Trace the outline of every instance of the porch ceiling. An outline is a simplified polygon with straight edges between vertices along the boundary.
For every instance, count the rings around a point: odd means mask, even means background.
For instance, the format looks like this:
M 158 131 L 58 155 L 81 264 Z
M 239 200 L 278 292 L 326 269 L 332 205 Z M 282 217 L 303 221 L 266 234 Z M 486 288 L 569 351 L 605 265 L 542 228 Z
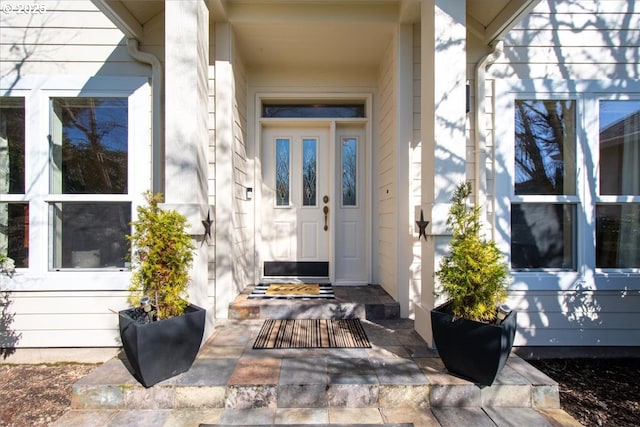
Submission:
M 209 7 L 212 22 L 231 22 L 236 35 L 237 45 L 249 67 L 332 67 L 336 65 L 354 67 L 368 67 L 378 65 L 398 22 L 419 22 L 420 0 L 315 0 L 311 2 L 303 0 L 206 0 Z M 467 23 L 470 30 L 487 44 L 492 43 L 523 13 L 530 9 L 539 0 L 467 0 Z M 145 25 L 163 12 L 165 0 L 92 0 L 96 5 L 130 37 L 141 39 Z M 309 13 L 309 7 L 313 7 L 313 13 Z

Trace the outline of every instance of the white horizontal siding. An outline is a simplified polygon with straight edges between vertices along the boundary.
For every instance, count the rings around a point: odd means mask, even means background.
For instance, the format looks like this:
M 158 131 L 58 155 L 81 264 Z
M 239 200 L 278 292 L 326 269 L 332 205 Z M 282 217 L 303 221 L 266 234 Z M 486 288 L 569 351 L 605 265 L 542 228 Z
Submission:
M 111 62 L 129 62 L 131 58 L 124 46 L 102 45 L 74 45 L 72 49 L 57 45 L 52 45 L 43 47 L 43 45 L 31 46 L 22 45 L 29 52 L 28 61 L 44 63 L 51 62 L 103 62 L 107 60 Z M 15 49 L 10 45 L 4 44 L 0 46 L 0 57 L 10 60 L 19 61 L 23 58 L 19 49 Z
M 395 299 L 398 295 L 397 272 L 397 253 L 398 247 L 397 234 L 397 171 L 395 136 L 395 121 L 394 114 L 396 110 L 395 99 L 395 74 L 393 68 L 395 61 L 394 43 L 390 43 L 386 48 L 384 58 L 379 71 L 379 86 L 378 90 L 380 97 L 378 129 L 379 133 L 378 170 L 378 187 L 377 191 L 378 203 L 378 231 L 379 240 L 378 244 L 379 276 L 380 285 Z
M 546 47 L 559 45 L 564 48 L 575 47 L 587 48 L 590 47 L 607 47 L 614 43 L 616 47 L 636 46 L 640 37 L 640 30 L 636 29 L 628 30 L 618 30 L 612 33 L 603 34 L 602 30 L 593 28 L 594 29 L 585 29 L 578 31 L 572 29 L 546 30 L 539 30 L 534 32 L 523 29 L 512 30 L 509 34 L 510 46 L 535 47 Z M 618 26 L 623 25 L 621 22 Z
M 625 78 L 638 78 L 640 74 L 640 56 L 638 52 L 640 45 L 640 11 L 636 9 L 636 2 L 587 0 L 581 1 L 549 1 L 541 1 L 529 16 L 525 17 L 505 38 L 504 54 L 490 70 L 496 76 L 509 76 L 525 79 L 535 78 L 580 79 L 602 79 Z
M 103 14 L 89 1 L 40 1 L 36 4 L 45 6 L 46 12 L 39 14 L 13 13 L 0 13 L 0 75 L 9 80 L 31 75 L 44 75 L 85 74 L 138 75 L 148 73 L 148 67 L 135 62 L 127 53 L 124 36 L 107 17 Z M 30 4 L 27 2 L 4 2 L 14 4 Z
M 509 304 L 518 311 L 518 325 L 516 345 L 539 346 L 551 346 L 555 345 L 570 346 L 640 346 L 640 310 L 640 292 L 575 290 L 577 291 L 515 291 L 510 293 Z
M 634 1 L 624 0 L 576 0 L 568 1 L 546 0 L 537 5 L 531 15 L 557 16 L 556 22 L 567 22 L 571 20 L 566 18 L 573 18 L 577 16 L 584 15 L 592 21 L 599 18 L 603 15 L 623 15 L 637 8 Z
M 9 303 L 4 310 L 5 328 L 5 337 L 17 347 L 102 347 L 119 346 L 118 315 L 112 312 L 128 308 L 127 292 L 62 292 L 9 292 Z
M 570 1 L 543 0 L 504 39 L 504 55 L 488 70 L 494 78 L 555 80 L 559 82 L 586 79 L 603 82 L 609 79 L 632 80 L 640 78 L 640 10 L 635 2 L 621 1 L 574 0 Z M 516 345 L 539 346 L 639 346 L 640 341 L 640 292 L 627 290 L 624 284 L 613 280 L 603 283 L 596 278 L 597 290 L 585 289 L 561 289 L 557 287 L 544 288 L 533 278 L 518 279 L 518 290 L 510 291 L 509 304 L 518 311 L 518 328 Z M 496 110 L 494 121 L 502 114 Z M 489 180 L 489 190 L 496 184 Z M 495 163 L 488 163 L 488 168 L 495 167 Z M 498 146 L 501 141 L 492 141 Z
M 40 0 L 36 2 L 3 1 L 3 5 L 33 4 L 42 5 L 45 11 L 39 14 L 0 13 L 0 72 L 3 87 L 26 89 L 75 87 L 78 80 L 89 81 L 83 88 L 91 89 L 90 76 L 100 76 L 102 84 L 114 90 L 132 83 L 114 81 L 110 87 L 106 82 L 109 77 L 150 76 L 150 67 L 138 63 L 128 55 L 124 36 L 108 18 L 98 10 L 91 1 L 79 1 Z M 98 347 L 119 345 L 118 316 L 112 312 L 128 307 L 126 287 L 128 276 L 122 273 L 101 273 L 97 280 L 91 280 L 91 274 L 85 273 L 76 274 L 64 272 L 23 283 L 18 275 L 14 280 L 14 291 L 9 294 L 9 303 L 4 310 L 5 332 L 17 347 Z M 87 291 L 87 289 L 120 289 L 116 291 Z M 77 284 L 86 276 L 81 289 Z
M 233 226 L 233 282 L 236 287 L 235 292 L 242 290 L 242 288 L 251 283 L 248 273 L 253 270 L 253 258 L 247 255 L 254 253 L 252 238 L 253 222 L 250 216 L 253 207 L 251 202 L 246 200 L 246 188 L 255 186 L 249 180 L 249 161 L 247 157 L 247 140 L 246 136 L 247 122 L 246 112 L 247 108 L 247 77 L 245 67 L 238 55 L 234 55 L 234 108 L 233 115 L 234 119 L 233 134 L 234 139 L 232 164 L 233 164 L 234 203 Z
M 94 329 L 90 330 L 83 330 L 68 328 L 57 330 L 51 330 L 21 331 L 20 339 L 17 345 L 21 348 L 56 348 L 67 347 L 71 348 L 96 347 L 117 347 L 121 346 L 118 329 L 98 330 Z
M 13 319 L 13 330 L 22 332 L 22 334 L 33 331 L 62 331 L 69 330 L 69 324 L 75 325 L 74 330 L 117 330 L 118 315 L 109 312 L 102 314 L 89 313 L 71 314 L 53 314 L 41 313 L 29 315 L 23 314 L 17 314 Z

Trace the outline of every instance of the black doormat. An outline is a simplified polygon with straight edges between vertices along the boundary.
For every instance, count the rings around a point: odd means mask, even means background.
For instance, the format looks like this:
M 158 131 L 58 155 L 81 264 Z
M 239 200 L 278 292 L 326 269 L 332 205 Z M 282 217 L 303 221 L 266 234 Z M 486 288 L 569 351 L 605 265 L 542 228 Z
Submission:
M 325 283 L 274 283 L 268 284 L 262 283 L 255 286 L 248 298 L 261 298 L 284 299 L 335 299 L 335 294 L 331 284 Z
M 304 348 L 372 348 L 359 319 L 266 319 L 253 346 L 254 349 L 281 349 Z

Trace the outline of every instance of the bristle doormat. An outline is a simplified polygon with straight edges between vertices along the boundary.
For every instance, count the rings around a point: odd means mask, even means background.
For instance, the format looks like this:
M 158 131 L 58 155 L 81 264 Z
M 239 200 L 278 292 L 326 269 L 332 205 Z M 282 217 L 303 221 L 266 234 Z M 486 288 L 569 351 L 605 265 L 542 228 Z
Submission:
M 265 298 L 288 299 L 335 299 L 335 294 L 331 284 L 303 283 L 278 283 L 266 284 L 262 283 L 255 286 L 248 298 Z
M 359 319 L 266 319 L 253 346 L 254 349 L 282 349 L 305 348 L 372 348 Z

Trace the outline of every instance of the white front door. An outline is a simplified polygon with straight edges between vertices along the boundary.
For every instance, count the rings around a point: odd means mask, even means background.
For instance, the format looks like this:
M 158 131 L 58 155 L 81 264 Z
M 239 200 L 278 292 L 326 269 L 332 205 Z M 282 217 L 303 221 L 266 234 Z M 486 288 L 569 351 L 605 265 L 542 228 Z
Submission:
M 311 126 L 263 126 L 261 151 L 262 155 L 261 240 L 262 276 L 325 277 L 338 284 L 367 284 L 369 279 L 370 242 L 367 234 L 369 219 L 367 214 L 369 200 L 366 183 L 366 153 L 365 128 L 363 124 L 352 125 L 329 122 Z
M 299 275 L 310 276 L 294 266 L 323 265 L 328 266 L 330 255 L 330 218 L 333 203 L 330 195 L 329 126 L 317 127 L 267 127 L 263 129 L 262 142 L 262 231 L 263 252 L 261 257 L 264 263 L 278 263 L 283 266 L 282 275 L 294 276 Z M 329 277 L 328 268 L 326 272 L 318 275 Z

